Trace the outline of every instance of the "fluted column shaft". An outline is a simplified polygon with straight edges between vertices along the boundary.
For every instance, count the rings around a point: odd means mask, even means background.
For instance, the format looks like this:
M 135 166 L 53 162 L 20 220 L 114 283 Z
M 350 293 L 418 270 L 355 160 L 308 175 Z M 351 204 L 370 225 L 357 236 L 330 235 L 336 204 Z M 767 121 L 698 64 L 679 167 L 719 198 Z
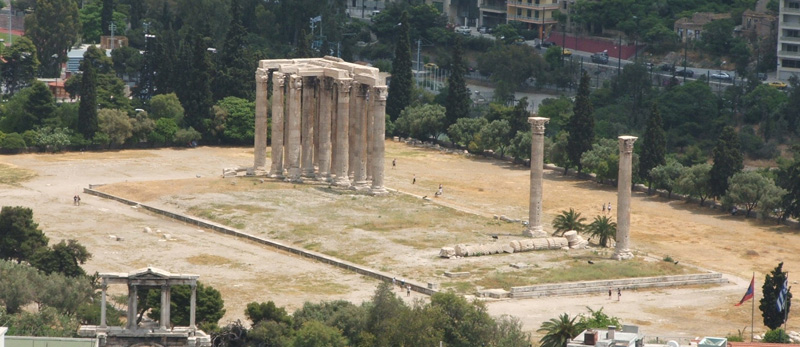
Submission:
M 349 187 L 350 183 L 348 175 L 349 124 L 350 98 L 352 79 L 336 79 L 337 103 L 336 111 L 335 152 L 332 164 L 335 176 L 335 181 L 338 186 Z
M 619 155 L 618 188 L 617 213 L 617 227 L 615 252 L 612 258 L 620 260 L 631 259 L 633 255 L 629 248 L 630 218 L 630 207 L 632 180 L 632 156 L 634 143 L 638 138 L 633 136 L 618 136 L 620 154 Z
M 256 84 L 255 115 L 254 151 L 254 171 L 264 171 L 266 164 L 267 132 L 267 84 L 269 76 L 269 71 L 262 69 L 257 69 L 255 74 Z
M 319 179 L 326 180 L 330 179 L 331 159 L 331 108 L 332 82 L 330 78 L 324 78 L 320 81 L 319 88 L 320 92 L 319 105 L 319 117 L 318 115 L 319 125 L 317 135 L 319 145 L 319 149 L 316 157 L 318 164 Z
M 548 237 L 547 233 L 543 231 L 542 220 L 542 197 L 543 189 L 542 185 L 543 177 L 543 156 L 545 124 L 549 122 L 549 118 L 535 117 L 529 117 L 528 121 L 531 125 L 532 136 L 531 143 L 530 182 L 529 223 L 524 233 L 525 236 L 534 237 Z
M 349 150 L 353 153 L 353 161 L 350 163 L 356 166 L 353 168 L 354 174 L 353 180 L 356 189 L 365 189 L 369 188 L 366 178 L 366 146 L 367 130 L 366 123 L 367 115 L 365 111 L 367 105 L 366 101 L 368 84 L 359 84 L 355 91 L 355 95 L 357 107 L 356 115 L 350 115 L 355 126 L 351 129 L 355 131 L 354 142 L 354 147 Z
M 387 86 L 373 87 L 371 97 L 372 103 L 371 117 L 373 118 L 372 145 L 372 152 L 370 155 L 370 159 L 372 178 L 372 185 L 371 190 L 373 194 L 385 194 L 387 192 L 383 185 L 384 184 L 385 136 L 385 114 L 387 91 Z
M 277 72 L 273 72 L 272 77 L 273 86 L 272 103 L 271 151 L 271 162 L 270 177 L 283 177 L 284 141 L 284 119 L 285 77 L 283 73 Z
M 302 101 L 302 118 L 301 122 L 302 126 L 301 143 L 302 141 L 302 154 L 301 168 L 303 177 L 314 177 L 315 168 L 314 167 L 314 127 L 316 108 L 316 77 L 305 77 L 303 82 Z
M 170 299 L 169 286 L 165 285 L 161 285 L 161 294 L 160 317 L 159 326 L 160 330 L 167 330 L 170 325 L 170 314 L 169 310 L 170 304 Z
M 294 182 L 302 182 L 300 169 L 301 143 L 301 132 L 302 90 L 303 82 L 302 77 L 294 75 L 289 75 L 288 80 L 287 116 L 286 125 L 287 136 L 286 139 L 286 164 L 288 167 L 288 176 L 287 180 Z
M 357 168 L 356 159 L 357 144 L 356 143 L 359 133 L 358 126 L 360 123 L 360 103 L 361 99 L 358 95 L 360 91 L 361 83 L 353 82 L 351 89 L 350 109 L 349 116 L 348 147 L 348 174 L 351 179 L 355 179 L 355 172 Z

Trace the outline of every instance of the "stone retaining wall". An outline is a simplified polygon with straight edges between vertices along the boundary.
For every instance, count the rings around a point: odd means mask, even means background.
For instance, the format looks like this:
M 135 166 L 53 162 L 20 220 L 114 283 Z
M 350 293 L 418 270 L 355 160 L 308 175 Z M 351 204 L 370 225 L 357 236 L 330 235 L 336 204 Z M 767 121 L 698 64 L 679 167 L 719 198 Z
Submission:
M 634 278 L 607 280 L 589 281 L 565 283 L 547 284 L 528 286 L 512 287 L 508 293 L 508 297 L 513 298 L 521 298 L 560 295 L 574 295 L 600 292 L 604 292 L 611 288 L 633 289 L 644 288 L 664 287 L 694 285 L 727 283 L 720 273 L 705 273 L 698 274 L 667 276 Z
M 387 282 L 391 282 L 396 276 L 342 260 L 320 253 L 284 244 L 271 240 L 253 235 L 228 227 L 196 218 L 172 212 L 119 197 L 88 188 L 84 188 L 84 193 L 120 202 L 127 205 L 136 206 L 151 212 L 197 226 L 229 235 L 246 239 L 252 241 L 284 251 L 345 269 L 359 274 L 371 277 Z M 406 280 L 406 284 L 411 286 L 411 289 L 422 294 L 431 295 L 439 291 L 429 288 L 425 285 L 416 283 Z

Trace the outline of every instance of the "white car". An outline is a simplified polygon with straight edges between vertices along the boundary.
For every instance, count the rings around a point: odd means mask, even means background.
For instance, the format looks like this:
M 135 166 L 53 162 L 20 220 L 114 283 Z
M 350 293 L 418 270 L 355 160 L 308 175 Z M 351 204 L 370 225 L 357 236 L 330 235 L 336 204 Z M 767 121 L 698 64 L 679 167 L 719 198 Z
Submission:
M 455 28 L 455 32 L 463 35 L 468 36 L 471 34 L 471 30 L 470 27 L 466 26 L 463 26 Z
M 726 80 L 730 80 L 733 78 L 728 73 L 724 72 L 717 72 L 719 73 L 714 73 L 709 76 L 713 79 Z

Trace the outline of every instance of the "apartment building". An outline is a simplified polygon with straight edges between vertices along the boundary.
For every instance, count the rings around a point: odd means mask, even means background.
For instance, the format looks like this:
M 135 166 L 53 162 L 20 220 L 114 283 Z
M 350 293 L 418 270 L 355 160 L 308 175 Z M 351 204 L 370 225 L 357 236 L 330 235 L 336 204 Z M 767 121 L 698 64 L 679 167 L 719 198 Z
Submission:
M 777 79 L 786 81 L 792 76 L 800 77 L 800 0 L 780 0 L 778 31 L 777 58 Z
M 538 31 L 540 38 L 546 38 L 550 32 L 557 23 L 554 12 L 560 9 L 558 0 L 506 0 L 507 10 L 507 18 L 508 22 L 516 21 L 524 23 L 528 29 Z

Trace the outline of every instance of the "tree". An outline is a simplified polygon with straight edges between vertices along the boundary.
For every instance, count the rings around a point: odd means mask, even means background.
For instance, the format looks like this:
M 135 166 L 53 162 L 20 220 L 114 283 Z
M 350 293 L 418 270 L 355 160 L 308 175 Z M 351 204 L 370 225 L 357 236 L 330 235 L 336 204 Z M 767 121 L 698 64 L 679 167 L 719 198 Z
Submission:
M 441 311 L 444 315 L 444 319 L 440 322 L 445 344 L 449 346 L 461 346 L 465 347 L 474 346 L 489 345 L 492 338 L 494 323 L 492 319 L 489 315 L 486 307 L 482 302 L 478 301 L 469 302 L 462 296 L 451 292 L 435 293 L 431 298 L 431 307 L 436 311 Z
M 2 129 L 8 132 L 15 132 L 22 133 L 42 125 L 45 119 L 51 118 L 57 106 L 49 89 L 43 82 L 37 81 L 33 81 L 32 85 L 15 94 L 8 103 L 4 111 L 5 116 L 2 120 Z
M 574 209 L 570 208 L 569 211 L 563 210 L 559 215 L 554 218 L 553 222 L 553 226 L 555 230 L 554 235 L 558 235 L 560 233 L 562 236 L 566 231 L 574 230 L 579 232 L 584 230 L 585 226 L 583 222 L 587 219 L 581 216 L 581 212 L 576 212 Z
M 711 53 L 715 55 L 724 55 L 729 53 L 733 43 L 733 35 L 734 23 L 732 19 L 727 18 L 725 19 L 721 19 L 710 22 L 703 27 L 702 41 L 706 49 Z
M 674 159 L 669 159 L 666 163 L 658 166 L 650 170 L 649 175 L 651 177 L 652 183 L 657 189 L 665 189 L 668 193 L 668 198 L 671 198 L 672 191 L 676 188 L 678 180 L 679 180 L 685 170 L 684 166 Z M 640 168 L 641 166 L 641 160 L 640 162 Z
M 397 41 L 395 45 L 395 56 L 392 65 L 392 80 L 388 90 L 386 112 L 392 122 L 399 118 L 401 112 L 410 102 L 411 92 L 413 87 L 410 44 L 409 39 L 409 28 L 408 12 L 404 11 L 401 16 L 397 30 Z
M 684 170 L 677 182 L 676 186 L 676 190 L 687 195 L 690 198 L 698 198 L 702 207 L 705 200 L 711 196 L 710 172 L 712 168 L 710 164 L 704 163 L 694 165 Z
M 568 341 L 577 336 L 580 332 L 579 326 L 575 322 L 577 316 L 570 318 L 567 313 L 563 313 L 557 318 L 552 318 L 548 321 L 542 323 L 540 327 L 537 331 L 546 334 L 540 339 L 541 347 L 565 347 Z
M 259 303 L 255 302 L 248 303 L 245 310 L 245 314 L 252 322 L 255 325 L 263 321 L 274 321 L 288 325 L 292 325 L 292 319 L 283 307 L 278 307 L 271 301 Z
M 752 210 L 757 207 L 762 207 L 762 211 L 769 213 L 774 208 L 778 206 L 783 197 L 787 192 L 783 189 L 775 186 L 774 182 L 770 179 L 754 171 L 745 171 L 734 174 L 729 180 L 729 187 L 726 194 L 723 198 L 725 205 L 731 205 L 745 206 L 747 218 Z M 768 209 L 764 211 L 763 206 L 766 205 Z
M 720 197 L 724 196 L 728 188 L 728 179 L 743 169 L 743 158 L 740 149 L 738 138 L 733 127 L 727 125 L 721 133 L 713 150 L 713 155 L 714 163 L 709 173 L 710 177 L 711 196 Z
M 223 46 L 220 55 L 219 63 L 217 67 L 218 74 L 215 79 L 214 88 L 215 100 L 220 100 L 227 96 L 231 96 L 248 100 L 254 98 L 255 82 L 253 72 L 257 66 L 251 62 L 258 61 L 252 57 L 245 41 L 246 29 L 243 25 L 241 8 L 238 0 L 230 1 L 230 15 L 231 19 Z
M 779 186 L 787 190 L 787 194 L 785 195 L 781 204 L 783 211 L 782 219 L 790 216 L 796 219 L 800 214 L 800 156 L 796 156 L 794 160 L 790 162 L 779 162 L 779 167 L 776 180 Z
M 196 34 L 185 44 L 182 54 L 184 61 L 191 62 L 181 78 L 182 84 L 181 88 L 175 91 L 185 111 L 185 125 L 190 126 L 206 135 L 211 115 L 210 111 L 213 104 L 211 91 L 210 87 L 212 66 L 209 57 L 208 46 L 200 35 Z
M 133 136 L 133 126 L 129 117 L 126 112 L 119 110 L 107 109 L 103 109 L 98 112 L 98 117 L 99 131 L 108 136 L 108 143 L 105 145 L 114 145 L 118 146 L 124 144 L 129 138 Z
M 215 327 L 217 323 L 225 313 L 224 302 L 219 291 L 210 286 L 207 286 L 200 282 L 197 282 L 196 293 L 196 323 L 201 326 L 205 326 L 210 328 Z M 177 285 L 171 287 L 170 306 L 170 323 L 179 326 L 189 326 L 190 310 L 191 288 L 189 285 Z M 150 308 L 149 317 L 157 321 L 160 316 L 160 290 L 149 290 L 146 299 L 146 306 Z
M 65 61 L 67 50 L 74 45 L 80 32 L 80 26 L 77 2 L 72 0 L 38 0 L 36 4 L 36 10 L 25 16 L 25 36 L 31 39 L 37 50 L 37 56 L 43 65 L 39 71 L 42 77 L 55 77 L 59 75 L 60 69 L 59 63 Z
M 666 138 L 660 113 L 656 103 L 654 103 L 651 109 L 651 113 L 648 119 L 643 141 L 643 145 L 638 168 L 639 170 L 639 176 L 648 182 L 648 191 L 650 194 L 654 180 L 651 174 L 652 169 L 658 166 L 666 164 Z
M 30 86 L 37 74 L 40 63 L 37 55 L 36 48 L 30 40 L 26 37 L 22 36 L 15 39 L 13 44 L 3 52 L 3 60 L 0 66 L 0 70 L 2 74 L 0 78 L 6 89 L 7 94 L 12 95 L 20 89 Z
M 401 299 L 394 294 L 392 284 L 387 282 L 382 282 L 376 289 L 375 293 L 372 298 L 372 305 L 368 311 L 368 315 L 366 331 L 370 333 L 376 340 L 371 345 L 381 346 L 390 345 L 389 341 L 392 341 L 394 335 L 398 333 L 398 327 L 400 323 L 398 319 L 404 315 L 408 308 Z
M 114 0 L 102 0 L 101 21 L 101 29 L 104 35 L 110 35 L 111 31 L 110 26 L 113 20 L 114 6 Z
M 550 119 L 545 129 L 546 133 L 550 135 L 558 134 L 567 126 L 568 122 L 572 115 L 574 105 L 572 101 L 569 97 L 563 95 L 556 98 L 549 98 L 542 100 L 542 101 L 538 108 L 538 116 Z
M 580 318 L 578 324 L 582 329 L 596 328 L 605 329 L 610 326 L 615 326 L 619 328 L 622 326 L 619 317 L 609 316 L 603 312 L 603 307 L 596 311 L 591 308 L 587 306 L 589 312 L 588 316 L 583 314 L 578 315 Z
M 33 267 L 4 260 L 0 260 L 0 278 L 4 278 L 0 283 L 0 300 L 4 305 L 0 309 L 4 307 L 7 312 L 13 314 L 18 313 L 21 307 L 33 301 L 40 292 L 39 290 L 43 275 Z M 0 317 L 2 317 L 2 311 L 0 311 Z M 5 252 L 0 252 L 0 254 L 5 254 Z M 4 242 L 0 239 L 0 243 Z
M 43 247 L 39 248 L 30 261 L 31 265 L 42 271 L 46 274 L 59 273 L 71 277 L 77 277 L 84 276 L 85 272 L 80 266 L 90 259 L 91 255 L 86 248 L 75 240 L 68 240 L 66 243 L 63 239 L 61 242 L 55 245 L 50 249 Z
M 220 125 L 222 131 L 217 136 L 226 143 L 235 144 L 247 144 L 253 142 L 255 130 L 254 126 L 255 120 L 255 103 L 247 100 L 235 97 L 226 97 L 218 102 L 214 108 L 215 118 L 221 118 L 222 121 Z
M 467 148 L 470 152 L 479 153 L 483 151 L 483 149 L 480 145 L 480 131 L 489 124 L 486 118 L 481 117 L 477 118 L 459 118 L 455 124 L 449 126 L 447 132 L 448 136 L 453 143 Z
M 784 311 L 779 311 L 777 307 L 777 301 L 780 293 L 787 278 L 787 272 L 782 271 L 783 261 L 770 273 L 766 275 L 764 283 L 762 287 L 762 292 L 763 296 L 759 303 L 759 308 L 762 313 L 763 321 L 764 325 L 768 327 L 772 330 L 779 328 L 784 322 L 790 310 L 792 294 L 789 290 L 785 297 Z
M 450 126 L 456 123 L 458 119 L 468 116 L 471 101 L 464 77 L 466 71 L 462 57 L 462 41 L 458 36 L 453 46 L 452 53 L 450 75 L 447 80 L 447 85 L 446 120 L 446 126 Z
M 23 261 L 29 261 L 40 248 L 47 247 L 48 239 L 33 220 L 33 213 L 30 208 L 18 206 L 14 207 L 8 206 L 4 206 L 0 211 L 0 259 L 14 260 L 19 263 Z
M 315 347 L 319 346 L 338 347 L 344 347 L 348 345 L 346 339 L 342 336 L 341 331 L 333 327 L 328 326 L 318 321 L 308 321 L 297 331 L 293 340 L 292 346 L 299 347 Z
M 530 131 L 517 131 L 516 135 L 511 139 L 508 148 L 508 154 L 517 160 L 530 159 L 531 153 L 531 147 L 532 135 Z
M 160 94 L 153 96 L 150 100 L 150 110 L 148 113 L 151 119 L 156 120 L 163 118 L 170 118 L 177 124 L 181 124 L 183 120 L 185 112 L 184 109 L 175 93 L 171 93 L 167 94 Z
M 504 120 L 495 120 L 490 123 L 480 131 L 481 147 L 498 151 L 501 156 L 504 156 L 505 150 L 509 144 L 512 135 L 510 126 L 508 121 L 503 119 Z
M 424 104 L 424 105 L 408 107 L 403 110 L 396 122 L 396 131 L 418 139 L 426 140 L 431 137 L 438 137 L 445 129 L 444 125 L 446 119 L 444 106 L 431 104 Z
M 92 140 L 98 129 L 98 115 L 97 92 L 96 88 L 97 82 L 93 60 L 85 58 L 81 65 L 81 69 L 83 73 L 81 77 L 81 98 L 79 107 L 78 128 L 78 132 L 82 134 L 86 140 Z
M 581 162 L 581 157 L 583 153 L 590 150 L 594 141 L 594 126 L 593 107 L 589 98 L 590 94 L 589 88 L 590 78 L 588 74 L 584 72 L 581 79 L 575 101 L 573 115 L 570 119 L 567 128 L 569 135 L 567 146 L 567 151 L 570 163 L 570 166 L 576 166 L 579 174 L 582 170 L 583 166 Z
M 586 233 L 592 237 L 596 237 L 598 240 L 598 244 L 605 248 L 610 246 L 609 240 L 616 240 L 617 224 L 611 220 L 611 218 L 607 216 L 595 216 L 593 222 L 586 226 Z
M 607 180 L 613 180 L 617 177 L 619 169 L 619 149 L 617 141 L 610 139 L 601 139 L 598 142 L 592 145 L 592 149 L 583 153 L 581 160 L 581 164 L 588 170 L 594 173 L 598 182 L 603 182 Z
M 177 125 L 172 119 L 168 118 L 161 118 L 155 122 L 154 130 L 147 136 L 154 142 L 159 142 L 165 145 L 172 142 L 176 133 L 180 129 Z
M 545 156 L 546 160 L 564 168 L 564 174 L 566 176 L 569 165 L 569 159 L 567 151 L 567 147 L 569 135 L 565 130 L 557 134 L 552 142 L 551 142 L 549 138 L 545 138 Z
M 532 47 L 525 45 L 495 45 L 486 53 L 479 56 L 477 60 L 479 69 L 481 74 L 489 76 L 496 86 L 495 93 L 495 100 L 505 102 L 513 99 L 514 93 L 523 83 L 531 77 L 537 78 L 537 84 L 544 74 L 543 68 L 545 64 L 542 58 L 536 53 Z

